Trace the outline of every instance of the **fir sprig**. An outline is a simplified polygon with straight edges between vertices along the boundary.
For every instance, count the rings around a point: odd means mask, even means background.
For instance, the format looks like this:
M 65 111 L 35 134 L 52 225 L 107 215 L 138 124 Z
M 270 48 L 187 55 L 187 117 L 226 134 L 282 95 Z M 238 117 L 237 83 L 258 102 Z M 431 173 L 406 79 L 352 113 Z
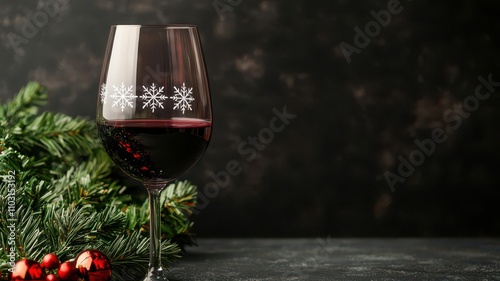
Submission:
M 113 266 L 113 273 L 117 279 L 126 280 L 138 280 L 144 278 L 144 273 L 147 269 L 149 258 L 149 238 L 147 237 L 141 236 L 139 232 L 135 232 L 129 235 L 123 235 L 118 237 L 108 246 L 103 249 L 104 253 L 105 251 Z M 172 244 L 165 241 L 162 244 L 162 264 L 170 264 L 180 257 L 180 249 Z M 126 244 L 126 248 L 122 246 Z
M 161 196 L 161 204 L 164 210 L 161 214 L 162 226 L 162 232 L 168 239 L 172 239 L 181 245 L 192 245 L 196 244 L 194 239 L 190 230 L 193 224 L 189 218 L 192 213 L 193 208 L 196 206 L 196 198 L 197 188 L 186 181 L 182 182 L 178 182 L 175 186 L 174 184 L 168 186 Z
M 149 204 L 135 205 L 118 180 L 112 178 L 113 164 L 98 141 L 94 123 L 83 118 L 48 112 L 38 113 L 39 107 L 46 104 L 47 94 L 45 88 L 32 81 L 12 99 L 0 106 L 0 177 L 4 179 L 0 183 L 0 271 L 5 275 L 12 266 L 10 254 L 14 253 L 15 259 L 28 258 L 40 261 L 45 254 L 56 253 L 62 261 L 72 258 L 81 251 L 92 248 L 101 249 L 111 260 L 114 280 L 121 281 L 141 278 L 145 274 L 149 256 Z M 182 245 L 196 244 L 190 230 L 192 226 L 189 216 L 196 202 L 196 187 L 185 181 L 169 185 L 161 195 L 162 213 L 162 257 L 165 266 L 178 259 Z
M 45 112 L 34 118 L 25 118 L 12 131 L 13 136 L 12 140 L 16 142 L 19 150 L 23 152 L 31 154 L 37 150 L 46 150 L 46 152 L 59 158 L 68 153 L 80 155 L 86 155 L 92 152 L 96 145 L 97 140 L 93 123 L 83 118 L 74 118 L 61 114 L 49 112 Z
M 14 98 L 5 103 L 0 108 L 0 119 L 4 121 L 9 121 L 15 124 L 25 117 L 33 116 L 37 114 L 40 107 L 47 103 L 47 95 L 46 88 L 42 86 L 36 82 L 29 82 L 26 86 L 22 88 Z

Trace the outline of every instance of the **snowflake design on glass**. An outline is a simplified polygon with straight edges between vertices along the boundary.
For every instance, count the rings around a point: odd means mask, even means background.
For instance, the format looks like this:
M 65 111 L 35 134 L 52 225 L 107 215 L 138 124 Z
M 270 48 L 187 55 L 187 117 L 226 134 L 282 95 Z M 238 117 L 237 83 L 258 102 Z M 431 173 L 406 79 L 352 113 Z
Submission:
M 114 99 L 114 104 L 113 102 L 112 107 L 119 106 L 123 112 L 126 106 L 133 108 L 134 104 L 132 103 L 133 99 L 137 98 L 137 97 L 133 92 L 133 85 L 126 87 L 122 81 L 122 83 L 120 87 L 113 85 L 113 94 L 109 96 Z
M 174 108 L 172 109 L 180 109 L 184 115 L 186 109 L 191 110 L 192 110 L 191 103 L 191 102 L 195 100 L 192 95 L 192 92 L 193 88 L 187 88 L 184 82 L 182 86 L 183 87 L 178 88 L 174 86 L 174 91 L 175 95 L 171 97 L 169 97 L 175 101 Z
M 108 93 L 107 87 L 105 83 L 104 82 L 101 86 L 100 94 L 101 100 L 102 103 L 105 104 L 107 103 L 107 99 Z
M 146 107 L 151 107 L 153 114 L 155 110 L 158 107 L 163 109 L 163 102 L 160 102 L 169 98 L 163 94 L 164 87 L 163 86 L 158 88 L 155 87 L 157 86 L 153 83 L 151 87 L 148 88 L 144 86 L 142 86 L 143 88 L 144 94 L 140 96 L 141 99 L 148 102 L 145 102 L 142 108 L 144 109 Z

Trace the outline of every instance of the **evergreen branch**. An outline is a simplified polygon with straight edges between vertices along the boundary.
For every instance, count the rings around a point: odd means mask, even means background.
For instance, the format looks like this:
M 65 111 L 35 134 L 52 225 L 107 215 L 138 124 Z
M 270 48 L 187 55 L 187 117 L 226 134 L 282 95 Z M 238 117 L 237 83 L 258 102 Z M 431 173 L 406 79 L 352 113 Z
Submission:
M 188 233 L 192 227 L 192 222 L 188 219 L 192 213 L 192 208 L 194 208 L 196 204 L 197 187 L 189 182 L 187 181 L 179 181 L 174 184 L 169 185 L 161 195 L 161 205 L 163 206 L 163 210 L 161 214 L 162 226 L 162 232 L 166 237 L 167 239 L 180 240 L 190 245 L 195 244 L 192 236 Z
M 17 144 L 17 148 L 28 153 L 42 149 L 51 154 L 60 158 L 67 154 L 81 155 L 90 154 L 94 148 L 98 145 L 95 133 L 95 127 L 92 122 L 82 118 L 74 118 L 58 113 L 45 112 L 38 116 L 32 119 L 24 119 L 26 123 L 19 124 L 13 129 L 12 133 Z
M 138 207 L 134 205 L 127 206 L 125 210 L 124 209 L 127 220 L 127 222 L 125 227 L 128 232 L 132 232 L 138 230 L 143 231 L 147 231 L 145 230 L 149 228 L 143 228 L 143 226 L 148 226 L 149 220 L 149 206 L 150 205 L 146 204 L 148 206 L 144 207 Z
M 50 252 L 57 252 L 61 253 L 65 250 L 61 249 L 60 242 L 61 238 L 59 234 L 59 225 L 55 224 L 56 219 L 55 214 L 58 207 L 56 204 L 48 204 L 43 212 L 43 217 L 42 226 L 47 234 L 47 244 L 48 242 L 47 248 L 50 249 Z M 56 233 L 59 235 L 50 235 Z
M 36 82 L 30 82 L 24 87 L 23 87 L 13 99 L 8 101 L 2 106 L 0 106 L 0 119 L 7 120 L 12 124 L 16 123 L 20 120 L 28 116 L 32 116 L 38 113 L 38 107 L 45 105 L 47 100 L 47 96 L 46 89 Z
M 2 150 L 0 154 L 0 170 L 2 173 L 2 177 L 5 177 L 9 172 L 10 171 L 14 171 L 15 174 L 17 171 L 24 170 L 22 165 L 26 166 L 26 164 L 28 157 L 19 153 L 19 152 L 9 147 L 9 148 Z
M 23 205 L 27 206 L 31 210 L 40 210 L 44 206 L 50 202 L 50 197 L 49 197 L 52 193 L 52 185 L 42 180 L 39 180 L 35 177 L 31 177 L 30 179 L 25 181 L 21 181 L 23 184 L 18 189 L 17 193 L 19 194 L 18 196 Z
M 123 235 L 118 237 L 108 246 L 103 249 L 103 251 L 110 260 L 113 269 L 112 280 L 119 281 L 138 280 L 143 278 L 146 274 L 147 268 L 149 261 L 149 238 L 143 236 L 140 231 L 136 231 L 128 235 Z M 162 265 L 167 266 L 179 258 L 180 250 L 175 243 L 173 244 L 168 241 L 162 241 Z
M 177 182 L 168 186 L 162 194 L 161 199 L 161 203 L 163 207 L 168 209 L 170 213 L 175 213 L 179 215 L 183 215 L 188 216 L 192 214 L 191 209 L 196 205 L 196 201 L 197 187 L 193 185 L 188 181 L 177 181 Z
M 130 196 L 122 194 L 126 188 L 107 177 L 110 173 L 112 167 L 108 159 L 102 160 L 102 153 L 95 153 L 96 156 L 87 161 L 82 162 L 77 166 L 69 167 L 65 174 L 53 181 L 54 186 L 53 188 L 54 194 L 59 195 L 63 194 L 62 199 L 77 205 L 85 205 L 90 204 L 99 210 L 106 207 L 106 205 L 122 205 L 130 201 Z M 60 168 L 57 170 L 60 172 Z M 57 172 L 53 172 L 55 175 Z
M 33 259 L 41 259 L 46 253 L 43 246 L 48 242 L 44 233 L 40 227 L 41 221 L 41 217 L 39 213 L 32 213 L 29 209 L 19 204 L 16 211 L 17 215 L 16 228 L 16 235 L 17 241 L 16 245 L 19 251 L 19 254 L 21 258 L 27 257 Z
M 89 234 L 92 230 L 93 220 L 95 221 L 96 213 L 90 211 L 91 207 L 90 205 L 79 207 L 75 207 L 71 206 L 67 207 L 53 207 L 47 210 L 47 212 L 44 216 L 43 227 L 52 233 L 58 233 L 57 237 L 51 241 L 54 247 L 54 251 L 60 259 L 65 260 L 71 258 L 77 253 L 85 249 L 89 241 Z
M 105 209 L 98 213 L 97 213 L 91 233 L 93 239 L 98 238 L 102 240 L 110 241 L 111 240 L 118 235 L 125 233 L 123 227 L 126 221 L 126 217 L 124 213 L 117 207 L 112 205 L 108 205 Z

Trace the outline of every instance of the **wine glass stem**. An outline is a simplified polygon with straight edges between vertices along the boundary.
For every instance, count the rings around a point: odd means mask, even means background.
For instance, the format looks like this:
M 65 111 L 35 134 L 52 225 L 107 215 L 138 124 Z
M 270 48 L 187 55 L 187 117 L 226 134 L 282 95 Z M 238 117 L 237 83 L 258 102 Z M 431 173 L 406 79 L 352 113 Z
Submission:
M 161 211 L 160 207 L 160 195 L 161 189 L 154 186 L 148 186 L 146 183 L 146 189 L 147 187 L 150 206 L 150 250 L 149 267 L 148 274 L 153 276 L 158 275 L 163 275 L 162 271 L 161 260 L 161 220 L 160 215 Z M 165 186 L 163 183 L 161 187 Z

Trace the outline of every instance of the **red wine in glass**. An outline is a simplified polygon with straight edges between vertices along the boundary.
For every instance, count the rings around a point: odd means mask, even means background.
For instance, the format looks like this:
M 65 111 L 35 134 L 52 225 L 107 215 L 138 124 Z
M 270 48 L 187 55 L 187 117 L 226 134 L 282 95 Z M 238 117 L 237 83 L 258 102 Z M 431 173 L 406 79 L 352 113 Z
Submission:
M 209 142 L 212 127 L 209 121 L 191 118 L 180 118 L 168 120 L 158 120 L 138 119 L 105 121 L 98 124 L 98 131 L 103 144 L 108 154 L 117 166 L 129 176 L 141 181 L 170 181 L 182 175 L 193 167 L 205 152 Z

